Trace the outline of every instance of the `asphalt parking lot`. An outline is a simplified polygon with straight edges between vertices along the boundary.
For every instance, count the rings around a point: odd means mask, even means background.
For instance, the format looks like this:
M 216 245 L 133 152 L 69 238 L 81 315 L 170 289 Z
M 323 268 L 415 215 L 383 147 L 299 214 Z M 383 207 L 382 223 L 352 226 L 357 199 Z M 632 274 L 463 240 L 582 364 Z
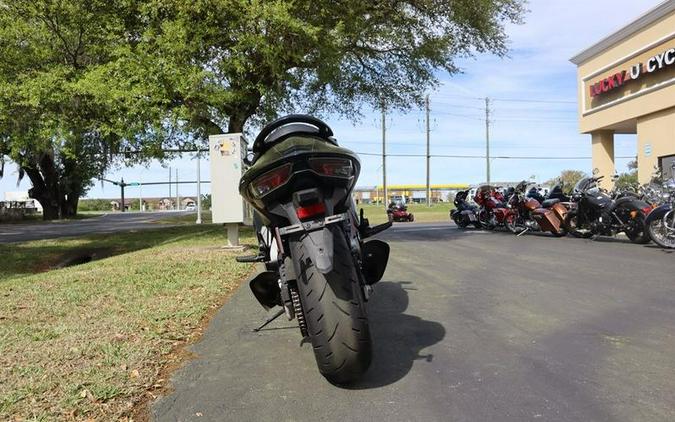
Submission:
M 459 230 L 449 224 L 400 224 L 380 236 L 392 246 L 390 265 L 368 307 L 375 346 L 373 365 L 362 382 L 349 390 L 329 385 L 317 372 L 310 344 L 302 344 L 296 323 L 280 319 L 259 334 L 250 331 L 267 316 L 244 285 L 218 313 L 201 341 L 192 347 L 195 357 L 173 376 L 173 392 L 155 402 L 151 413 L 157 421 L 219 420 L 254 421 L 292 420 L 487 421 L 675 421 L 675 254 L 655 247 L 634 245 L 623 239 L 586 240 L 535 235 L 516 237 L 510 234 Z

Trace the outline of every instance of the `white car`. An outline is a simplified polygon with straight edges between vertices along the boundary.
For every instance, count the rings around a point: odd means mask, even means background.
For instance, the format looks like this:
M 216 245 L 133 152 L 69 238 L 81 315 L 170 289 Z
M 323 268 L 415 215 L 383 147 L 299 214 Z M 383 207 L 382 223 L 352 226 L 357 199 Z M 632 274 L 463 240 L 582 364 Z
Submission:
M 196 211 L 196 205 L 192 204 L 190 204 L 185 207 L 185 211 Z

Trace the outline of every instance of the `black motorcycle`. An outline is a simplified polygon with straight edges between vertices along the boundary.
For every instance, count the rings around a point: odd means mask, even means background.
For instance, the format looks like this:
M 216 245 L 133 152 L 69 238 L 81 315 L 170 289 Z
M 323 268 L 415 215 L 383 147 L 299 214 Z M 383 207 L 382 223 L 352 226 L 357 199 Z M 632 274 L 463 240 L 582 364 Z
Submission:
M 597 184 L 604 176 L 597 177 L 587 177 L 580 180 L 575 187 L 572 194 L 572 201 L 577 205 L 567 215 L 564 223 L 568 232 L 576 237 L 588 238 L 598 235 L 613 236 L 623 231 L 632 242 L 642 244 L 648 243 L 650 238 L 645 228 L 645 217 L 652 209 L 647 203 L 631 196 L 622 197 L 615 200 L 604 191 L 598 188 Z
M 461 191 L 456 194 L 453 202 L 456 208 L 450 211 L 450 217 L 459 228 L 465 228 L 468 226 L 473 224 L 475 228 L 481 228 L 481 224 L 478 218 L 478 207 L 467 202 L 468 190 L 464 191 Z
M 548 200 L 553 199 L 557 199 L 561 202 L 569 202 L 570 198 L 566 195 L 564 193 L 561 184 L 558 184 L 553 187 L 549 193 L 546 198 Z
M 242 196 L 255 208 L 254 223 L 259 243 L 259 255 L 237 258 L 241 262 L 264 262 L 266 270 L 255 275 L 249 283 L 255 297 L 266 310 L 279 305 L 282 309 L 265 323 L 285 313 L 289 319 L 297 319 L 302 336 L 310 340 L 320 373 L 333 384 L 347 384 L 359 378 L 370 366 L 372 351 L 371 338 L 365 306 L 374 284 L 381 279 L 388 261 L 389 246 L 381 240 L 363 240 L 389 227 L 391 222 L 371 228 L 363 215 L 357 216 L 351 194 L 360 172 L 360 161 L 355 153 L 339 146 L 330 128 L 321 120 L 305 115 L 291 115 L 279 119 L 265 126 L 255 140 L 246 163 L 250 166 L 241 178 L 239 189 Z
M 655 208 L 648 216 L 645 223 L 649 234 L 652 240 L 660 246 L 664 248 L 675 249 L 675 163 L 673 163 L 672 170 L 673 177 L 663 183 L 659 201 L 661 205 Z

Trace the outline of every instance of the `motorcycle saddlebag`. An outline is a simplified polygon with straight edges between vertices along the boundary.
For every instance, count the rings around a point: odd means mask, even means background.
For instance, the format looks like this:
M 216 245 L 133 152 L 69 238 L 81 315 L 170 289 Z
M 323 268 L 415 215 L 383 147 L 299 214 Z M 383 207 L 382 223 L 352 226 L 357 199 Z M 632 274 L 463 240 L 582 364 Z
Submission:
M 554 231 L 558 232 L 560 229 L 560 220 L 556 216 L 552 210 L 548 209 L 540 208 L 532 211 L 532 216 L 538 224 L 541 230 L 549 232 Z
M 561 222 L 565 220 L 566 214 L 568 213 L 568 209 L 562 203 L 558 202 L 553 204 L 550 208 L 555 214 L 555 215 Z

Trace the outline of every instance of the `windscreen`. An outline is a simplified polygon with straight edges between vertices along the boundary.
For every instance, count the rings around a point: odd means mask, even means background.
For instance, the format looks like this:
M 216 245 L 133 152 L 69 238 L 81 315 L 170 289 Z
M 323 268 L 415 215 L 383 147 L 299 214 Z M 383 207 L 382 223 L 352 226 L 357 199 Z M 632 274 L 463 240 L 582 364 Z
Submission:
M 576 192 L 582 192 L 586 190 L 590 184 L 592 179 L 587 177 L 578 181 L 574 188 L 575 193 Z

